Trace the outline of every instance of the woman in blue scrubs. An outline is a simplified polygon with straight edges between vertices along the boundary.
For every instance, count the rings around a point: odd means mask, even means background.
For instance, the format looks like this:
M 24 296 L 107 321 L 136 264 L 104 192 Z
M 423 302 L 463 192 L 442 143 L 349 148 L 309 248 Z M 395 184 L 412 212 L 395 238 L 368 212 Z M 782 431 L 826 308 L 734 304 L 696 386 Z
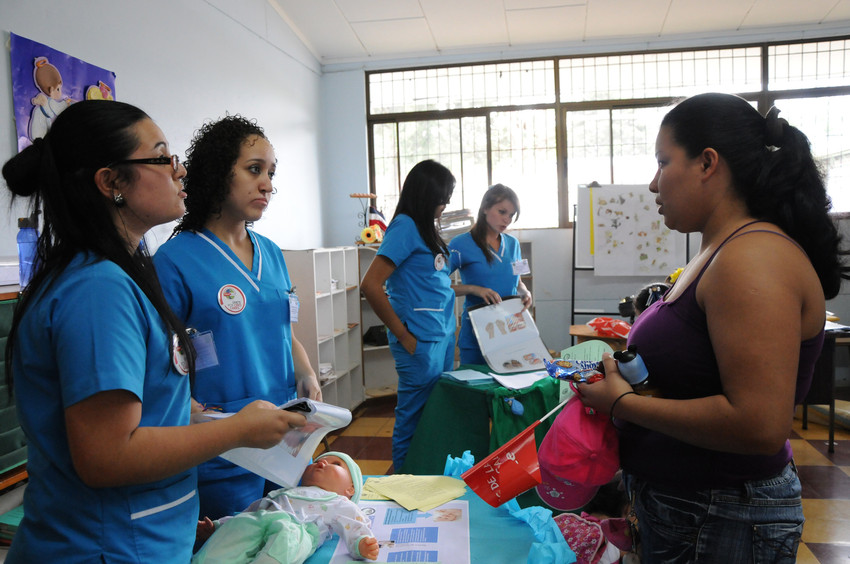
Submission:
M 448 250 L 439 233 L 437 222 L 450 200 L 456 180 L 446 167 L 432 160 L 425 160 L 414 166 L 405 179 L 394 215 L 375 258 L 364 276 L 361 285 L 362 293 L 389 331 L 388 339 L 399 379 L 392 453 L 395 471 L 401 469 L 423 408 L 440 375 L 453 367 L 455 332 L 454 302 L 455 298 L 449 275 Z
M 140 109 L 115 101 L 78 101 L 59 115 L 47 134 L 4 164 L 3 175 L 14 197 L 30 197 L 32 207 L 44 211 L 36 271 L 16 310 L 7 344 L 6 367 L 17 398 L 19 421 L 27 436 L 29 484 L 24 495 L 24 515 L 5 562 L 87 562 L 184 563 L 190 560 L 198 513 L 195 465 L 235 446 L 272 447 L 292 425 L 304 425 L 304 417 L 274 409 L 268 402 L 256 402 L 228 419 L 190 426 L 190 379 L 194 376 L 193 347 L 181 322 L 168 307 L 149 256 L 140 242 L 149 228 L 179 218 L 185 210 L 181 180 L 186 174 L 158 126 Z
M 280 247 L 269 239 L 248 229 L 249 224 L 261 218 L 274 192 L 272 182 L 276 169 L 275 152 L 259 125 L 237 115 L 204 124 L 196 134 L 187 153 L 186 202 L 187 212 L 175 230 L 176 235 L 157 250 L 154 259 L 166 298 L 181 321 L 189 328 L 198 356 L 193 398 L 206 410 L 234 412 L 254 400 L 263 399 L 279 405 L 299 396 L 321 400 L 320 386 L 304 349 L 291 332 L 291 315 L 298 305 Z M 266 480 L 219 457 L 199 467 L 200 514 L 215 519 L 237 513 L 265 494 Z
M 525 308 L 530 307 L 532 299 L 520 276 L 529 272 L 528 263 L 521 258 L 519 240 L 505 232 L 509 225 L 519 217 L 520 209 L 518 197 L 512 189 L 501 184 L 497 184 L 488 188 L 483 197 L 475 223 L 469 232 L 457 236 L 449 243 L 451 271 L 459 269 L 462 283 L 454 287 L 457 294 L 466 296 L 458 342 L 461 364 L 487 364 L 481 353 L 479 345 L 471 325 L 468 312 L 469 308 L 484 303 L 489 304 L 501 302 L 501 297 L 519 295 Z

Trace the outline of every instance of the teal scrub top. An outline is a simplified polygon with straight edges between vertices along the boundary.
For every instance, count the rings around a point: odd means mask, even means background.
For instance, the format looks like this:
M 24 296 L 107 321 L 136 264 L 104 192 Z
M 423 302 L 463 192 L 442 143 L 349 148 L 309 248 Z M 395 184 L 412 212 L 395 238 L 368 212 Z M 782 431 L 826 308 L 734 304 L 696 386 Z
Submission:
M 455 331 L 456 324 L 453 310 L 455 294 L 451 287 L 450 272 L 447 257 L 442 254 L 435 256 L 422 239 L 412 218 L 404 214 L 399 214 L 393 219 L 388 228 L 377 254 L 390 260 L 396 268 L 387 281 L 387 291 L 390 303 L 395 313 L 419 341 L 439 341 Z
M 451 271 L 459 269 L 462 283 L 490 288 L 503 297 L 516 295 L 520 276 L 514 273 L 514 263 L 521 260 L 520 245 L 516 238 L 505 233 L 500 234 L 501 242 L 499 250 L 489 249 L 493 260 L 488 264 L 484 254 L 472 238 L 471 233 L 468 232 L 457 236 L 449 243 Z M 478 348 L 478 343 L 471 326 L 468 309 L 483 303 L 483 299 L 471 293 L 465 296 L 461 327 L 457 344 L 462 348 Z
M 255 251 L 252 266 L 249 270 L 228 246 L 210 231 L 182 232 L 159 247 L 153 257 L 166 299 L 179 318 L 190 328 L 198 332 L 194 341 L 199 352 L 193 397 L 210 409 L 235 412 L 254 400 L 263 399 L 279 405 L 296 397 L 289 302 L 292 286 L 281 249 L 270 239 L 248 230 Z M 248 472 L 218 457 L 200 466 L 200 480 L 211 480 Z M 209 349 L 211 342 L 218 364 L 205 366 L 211 358 L 209 352 L 201 353 L 202 348 Z M 203 339 L 204 347 L 198 347 L 199 339 Z
M 5 562 L 32 562 L 35 554 L 39 562 L 92 562 L 185 563 L 190 559 L 198 515 L 197 481 L 194 469 L 151 483 L 122 487 L 92 489 L 83 483 L 74 470 L 68 445 L 64 417 L 65 409 L 102 391 L 127 390 L 142 401 L 141 427 L 189 425 L 189 378 L 176 371 L 171 354 L 171 338 L 154 308 L 140 288 L 116 264 L 81 254 L 47 287 L 43 286 L 22 318 L 14 345 L 13 372 L 21 426 L 27 435 L 29 484 L 24 495 L 24 517 Z

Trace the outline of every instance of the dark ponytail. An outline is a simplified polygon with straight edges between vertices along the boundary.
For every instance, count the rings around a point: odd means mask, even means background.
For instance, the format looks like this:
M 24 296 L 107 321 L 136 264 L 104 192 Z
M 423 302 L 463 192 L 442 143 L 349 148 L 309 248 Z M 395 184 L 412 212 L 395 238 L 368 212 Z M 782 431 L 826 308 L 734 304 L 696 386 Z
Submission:
M 764 118 L 745 99 L 729 94 L 708 93 L 688 98 L 671 110 L 662 121 L 662 125 L 670 128 L 675 141 L 684 148 L 689 157 L 695 158 L 706 148 L 714 148 L 728 163 L 735 189 L 744 200 L 752 216 L 775 224 L 796 241 L 806 252 L 819 278 L 826 298 L 831 299 L 838 294 L 843 279 L 850 279 L 850 268 L 842 263 L 841 257 L 849 253 L 840 249 L 841 238 L 830 214 L 831 203 L 827 195 L 822 173 L 813 157 L 808 139 L 801 131 L 778 116 L 779 110 L 773 107 Z

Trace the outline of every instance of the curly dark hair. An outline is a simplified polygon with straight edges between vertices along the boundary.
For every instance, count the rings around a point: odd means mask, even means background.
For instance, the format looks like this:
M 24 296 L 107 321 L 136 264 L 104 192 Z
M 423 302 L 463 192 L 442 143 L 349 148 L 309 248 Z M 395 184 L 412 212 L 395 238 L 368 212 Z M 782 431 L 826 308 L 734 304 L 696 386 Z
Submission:
M 236 114 L 227 116 L 216 121 L 207 122 L 197 130 L 186 154 L 185 166 L 188 174 L 183 180 L 186 193 L 186 213 L 174 230 L 174 234 L 184 231 L 201 231 L 209 219 L 215 215 L 220 214 L 222 205 L 229 195 L 234 166 L 239 156 L 243 144 L 250 136 L 258 136 L 267 139 L 263 129 L 254 121 Z

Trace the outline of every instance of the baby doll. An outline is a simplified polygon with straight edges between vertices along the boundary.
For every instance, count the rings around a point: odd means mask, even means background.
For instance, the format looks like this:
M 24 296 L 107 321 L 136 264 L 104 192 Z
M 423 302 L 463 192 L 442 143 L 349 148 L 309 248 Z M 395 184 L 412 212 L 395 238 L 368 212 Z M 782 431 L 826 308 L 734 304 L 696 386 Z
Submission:
M 304 470 L 300 486 L 275 490 L 250 505 L 244 512 L 212 522 L 208 517 L 198 523 L 198 535 L 200 539 L 209 538 L 192 559 L 192 564 L 226 564 L 259 562 L 301 564 L 335 533 L 343 539 L 350 553 L 356 558 L 375 560 L 379 552 L 378 542 L 369 529 L 368 521 L 357 506 L 362 488 L 362 474 L 358 465 L 346 454 L 339 452 L 328 452 L 321 455 Z

